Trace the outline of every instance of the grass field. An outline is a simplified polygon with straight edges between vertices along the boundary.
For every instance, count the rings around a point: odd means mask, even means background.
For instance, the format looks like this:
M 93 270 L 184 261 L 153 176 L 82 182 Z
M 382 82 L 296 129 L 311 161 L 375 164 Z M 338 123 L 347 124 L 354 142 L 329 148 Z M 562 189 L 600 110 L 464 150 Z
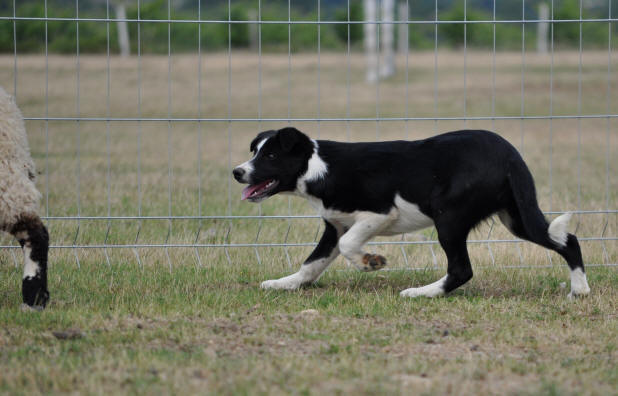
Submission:
M 475 278 L 448 298 L 409 300 L 399 298 L 399 290 L 428 283 L 443 275 L 446 261 L 430 230 L 404 236 L 423 244 L 371 246 L 388 257 L 390 270 L 367 274 L 352 272 L 340 258 L 315 286 L 291 293 L 258 290 L 259 282 L 292 272 L 310 252 L 310 247 L 81 249 L 53 249 L 50 255 L 51 305 L 42 314 L 19 311 L 21 268 L 14 266 L 17 249 L 0 251 L 0 391 L 7 393 L 165 393 L 316 394 L 320 393 L 535 394 L 615 394 L 618 387 L 617 317 L 618 273 L 614 267 L 593 265 L 618 262 L 618 215 L 601 213 L 575 216 L 570 228 L 581 238 L 611 238 L 581 242 L 592 293 L 588 298 L 568 301 L 568 270 L 559 257 L 527 243 L 470 243 Z M 109 58 L 109 99 L 107 57 L 91 56 L 73 57 L 48 57 L 48 102 L 45 101 L 46 59 L 40 56 L 18 56 L 16 76 L 13 56 L 0 56 L 0 83 L 11 93 L 16 78 L 18 103 L 26 117 L 201 118 L 314 118 L 510 116 L 594 114 L 618 114 L 618 60 L 612 52 L 608 102 L 607 53 L 586 51 L 582 60 L 580 89 L 578 53 L 556 52 L 550 98 L 550 57 L 527 52 L 522 75 L 521 53 L 497 53 L 494 76 L 491 53 L 469 51 L 465 66 L 460 52 L 439 52 L 435 81 L 433 52 L 410 55 L 407 77 L 404 58 L 398 59 L 398 74 L 377 86 L 364 83 L 364 58 L 360 55 L 320 54 L 303 54 L 258 56 L 245 52 L 203 55 L 199 97 L 197 56 Z M 241 186 L 231 182 L 228 167 L 248 159 L 248 144 L 257 131 L 282 126 L 286 122 L 44 121 L 26 121 L 32 150 L 40 175 L 37 183 L 44 195 L 41 213 L 50 216 L 153 216 L 314 214 L 302 200 L 276 196 L 259 206 L 239 202 Z M 618 122 L 615 118 L 515 120 L 309 121 L 293 123 L 314 137 L 359 141 L 427 137 L 439 132 L 467 127 L 496 130 L 519 148 L 535 177 L 541 209 L 548 211 L 616 209 L 618 156 Z M 49 220 L 52 245 L 194 244 L 314 242 L 322 227 L 317 219 L 220 220 Z M 513 239 L 501 224 L 489 220 L 471 234 L 470 240 Z M 2 244 L 15 244 L 6 236 Z
M 592 296 L 573 302 L 566 299 L 567 291 L 558 286 L 567 278 L 567 270 L 478 270 L 470 284 L 447 298 L 410 300 L 399 298 L 398 291 L 412 284 L 425 284 L 440 275 L 434 272 L 393 271 L 374 274 L 329 271 L 316 286 L 296 292 L 265 292 L 258 289 L 260 279 L 280 275 L 281 271 L 265 271 L 256 265 L 227 265 L 223 262 L 204 269 L 181 265 L 171 273 L 165 271 L 139 270 L 134 266 L 89 264 L 76 271 L 73 265 L 54 263 L 51 279 L 53 302 L 45 313 L 20 312 L 16 286 L 20 278 L 17 272 L 2 266 L 3 277 L 0 344 L 2 372 L 0 390 L 9 393 L 134 393 L 321 394 L 325 393 L 544 394 L 615 394 L 618 380 L 616 369 L 617 275 L 615 269 L 595 268 L 588 270 Z M 75 331 L 79 339 L 58 340 L 52 333 Z

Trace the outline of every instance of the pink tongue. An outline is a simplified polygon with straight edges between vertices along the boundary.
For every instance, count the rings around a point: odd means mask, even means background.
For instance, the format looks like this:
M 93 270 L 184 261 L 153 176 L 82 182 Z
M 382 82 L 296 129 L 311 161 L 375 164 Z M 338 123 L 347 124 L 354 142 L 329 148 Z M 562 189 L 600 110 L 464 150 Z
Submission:
M 263 188 L 271 181 L 269 180 L 266 181 L 256 185 L 250 185 L 244 188 L 242 192 L 241 199 L 241 200 L 245 200 L 251 196 L 254 192 Z

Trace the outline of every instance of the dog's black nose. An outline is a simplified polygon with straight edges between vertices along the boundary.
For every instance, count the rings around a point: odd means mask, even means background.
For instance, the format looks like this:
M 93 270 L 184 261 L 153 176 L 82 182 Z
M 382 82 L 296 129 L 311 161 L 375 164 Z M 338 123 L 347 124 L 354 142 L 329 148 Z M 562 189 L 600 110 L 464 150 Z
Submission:
M 245 173 L 245 170 L 241 168 L 236 168 L 233 170 L 233 174 L 234 178 L 238 181 L 241 181 L 241 179 Z

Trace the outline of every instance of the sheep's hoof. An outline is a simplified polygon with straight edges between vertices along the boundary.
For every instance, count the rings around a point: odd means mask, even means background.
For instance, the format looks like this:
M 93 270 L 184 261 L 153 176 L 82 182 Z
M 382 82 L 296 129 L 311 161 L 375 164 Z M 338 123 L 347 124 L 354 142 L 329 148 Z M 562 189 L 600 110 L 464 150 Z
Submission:
M 44 307 L 38 305 L 30 306 L 24 303 L 22 303 L 20 308 L 22 312 L 39 312 L 44 310 Z

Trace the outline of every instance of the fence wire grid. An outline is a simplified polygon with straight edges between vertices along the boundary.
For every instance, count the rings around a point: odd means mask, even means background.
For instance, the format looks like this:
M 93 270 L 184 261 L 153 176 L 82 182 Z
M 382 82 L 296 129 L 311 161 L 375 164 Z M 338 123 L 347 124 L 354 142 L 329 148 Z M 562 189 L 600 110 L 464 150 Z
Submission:
M 38 185 L 43 195 L 43 218 L 52 233 L 51 253 L 72 255 L 77 263 L 91 251 L 101 251 L 108 265 L 115 260 L 113 250 L 127 251 L 140 266 L 152 259 L 174 266 L 174 251 L 190 252 L 200 267 L 217 256 L 233 264 L 236 252 L 249 250 L 259 264 L 274 250 L 292 267 L 303 261 L 291 249 L 315 247 L 322 225 L 318 216 L 296 199 L 276 198 L 258 206 L 238 204 L 239 186 L 230 178 L 232 166 L 246 160 L 249 141 L 258 131 L 289 125 L 304 127 L 310 135 L 348 141 L 425 137 L 452 129 L 477 128 L 497 130 L 520 150 L 533 171 L 542 208 L 549 217 L 572 211 L 587 265 L 617 266 L 618 214 L 614 173 L 616 165 L 616 105 L 612 99 L 616 85 L 613 34 L 612 0 L 607 1 L 607 18 L 583 19 L 583 0 L 579 2 L 579 19 L 554 18 L 554 1 L 549 2 L 549 18 L 526 19 L 525 1 L 521 2 L 521 18 L 497 19 L 494 0 L 491 19 L 467 20 L 468 1 L 463 1 L 464 19 L 442 21 L 437 0 L 433 19 L 417 20 L 408 15 L 387 21 L 379 13 L 375 20 L 351 20 L 349 0 L 345 22 L 323 18 L 320 0 L 315 3 L 317 19 L 296 20 L 289 0 L 287 20 L 263 20 L 262 2 L 258 0 L 254 19 L 232 20 L 232 1 L 227 1 L 227 19 L 210 19 L 198 0 L 194 19 L 172 19 L 173 4 L 167 0 L 167 19 L 141 19 L 137 0 L 137 18 L 113 18 L 110 0 L 105 1 L 105 17 L 80 17 L 80 2 L 76 0 L 74 18 L 49 16 L 45 0 L 45 17 L 18 16 L 16 0 L 12 1 L 12 15 L 0 15 L 0 22 L 13 23 L 13 54 L 2 54 L 0 82 L 14 94 L 23 113 L 39 175 Z M 416 49 L 409 43 L 395 53 L 396 75 L 365 82 L 367 62 L 361 44 L 351 42 L 350 29 L 356 25 L 374 25 L 378 49 L 377 70 L 384 58 L 380 53 L 384 26 L 404 27 L 407 41 L 411 30 L 421 26 L 433 27 L 433 48 Z M 499 229 L 500 223 L 491 219 L 470 236 L 469 245 L 480 247 L 489 261 L 504 268 L 554 264 L 552 255 L 543 253 L 542 263 L 522 253 L 524 242 Z M 423 249 L 436 267 L 439 244 L 434 230 L 370 242 L 370 246 L 399 250 L 403 267 L 413 268 L 408 257 Z M 75 54 L 61 56 L 49 53 L 48 25 L 67 21 L 75 25 Z M 45 24 L 45 53 L 33 55 L 19 50 L 17 24 Z M 105 24 L 107 45 L 103 55 L 80 54 L 80 24 Z M 143 54 L 143 27 L 149 24 L 167 24 L 167 55 Z M 124 58 L 112 52 L 112 25 L 128 23 L 138 42 L 130 56 Z M 171 42 L 175 24 L 193 24 L 197 30 L 195 53 L 174 53 Z M 208 25 L 227 26 L 227 51 L 206 51 L 201 28 Z M 287 47 L 265 52 L 262 43 L 262 28 L 267 25 L 287 26 Z M 347 26 L 347 42 L 341 50 L 323 50 L 321 29 L 332 24 Z M 502 51 L 496 29 L 498 25 L 521 25 L 521 49 Z M 558 24 L 576 24 L 579 32 L 577 49 L 557 48 L 553 31 Z M 295 25 L 315 26 L 315 51 L 293 51 Z M 607 47 L 586 49 L 583 24 L 607 25 Z M 463 26 L 463 46 L 447 51 L 440 44 L 439 27 L 445 25 Z M 492 34 L 490 48 L 470 48 L 467 35 L 470 25 L 490 25 Z M 232 44 L 232 27 L 247 24 L 250 34 L 257 34 L 255 47 L 239 49 Z M 527 37 L 541 23 L 549 25 L 547 53 L 537 53 Z M 18 266 L 16 243 L 6 236 L 0 245 Z M 519 257 L 514 265 L 500 264 L 499 256 L 510 252 Z M 504 84 L 506 72 L 519 77 Z M 150 253 L 163 250 L 162 259 Z M 458 80 L 459 87 L 444 87 Z M 186 94 L 193 109 L 187 109 Z

